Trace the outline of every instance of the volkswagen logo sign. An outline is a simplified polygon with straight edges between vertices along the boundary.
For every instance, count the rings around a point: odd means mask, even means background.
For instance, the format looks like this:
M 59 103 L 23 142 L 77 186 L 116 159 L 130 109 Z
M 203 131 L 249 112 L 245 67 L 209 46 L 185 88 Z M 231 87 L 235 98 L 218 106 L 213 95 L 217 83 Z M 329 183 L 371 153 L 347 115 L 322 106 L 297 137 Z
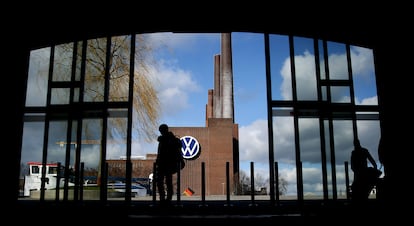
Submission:
M 196 138 L 195 138 L 191 136 L 184 136 L 180 138 L 180 139 L 182 143 L 182 147 L 181 149 L 183 157 L 183 158 L 188 160 L 193 159 L 199 156 L 201 148 L 199 143 Z

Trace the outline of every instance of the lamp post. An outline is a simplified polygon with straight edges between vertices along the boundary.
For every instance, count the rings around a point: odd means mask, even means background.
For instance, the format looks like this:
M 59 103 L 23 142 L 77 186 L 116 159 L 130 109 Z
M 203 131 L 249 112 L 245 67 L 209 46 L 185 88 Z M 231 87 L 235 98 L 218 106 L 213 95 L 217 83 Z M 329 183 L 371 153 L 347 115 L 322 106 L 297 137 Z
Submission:
M 98 187 L 100 185 L 101 177 L 101 165 L 102 151 L 100 151 L 99 156 L 98 168 L 97 183 Z M 79 144 L 75 141 L 71 141 L 73 142 L 68 143 L 65 141 L 59 141 L 55 143 L 61 146 L 59 147 L 64 147 L 64 145 L 71 144 L 73 144 L 75 148 L 75 153 Z M 101 141 L 99 140 L 83 140 L 82 139 L 81 144 L 101 144 Z M 74 166 L 75 164 L 75 171 L 76 169 L 77 159 L 75 156 Z
M 59 141 L 55 143 L 57 144 L 62 148 L 69 143 L 65 142 L 66 141 Z M 77 142 L 73 141 L 68 144 L 73 145 L 74 145 L 75 152 L 76 152 L 77 146 Z M 76 166 L 76 159 L 75 157 L 74 165 Z M 67 158 L 70 157 L 70 156 L 71 155 L 67 156 Z M 65 163 L 65 166 L 66 167 L 69 167 L 67 166 L 66 165 Z M 70 164 L 70 160 L 69 163 L 68 165 Z

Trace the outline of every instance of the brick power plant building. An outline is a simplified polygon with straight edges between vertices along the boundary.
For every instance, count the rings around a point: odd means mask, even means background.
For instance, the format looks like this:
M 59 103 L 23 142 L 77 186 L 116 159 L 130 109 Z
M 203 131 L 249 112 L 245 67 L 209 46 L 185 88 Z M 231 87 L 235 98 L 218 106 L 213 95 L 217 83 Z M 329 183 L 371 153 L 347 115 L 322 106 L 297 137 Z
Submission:
M 239 184 L 239 159 L 238 124 L 235 124 L 234 119 L 233 79 L 232 64 L 231 33 L 223 33 L 221 37 L 221 53 L 214 56 L 214 89 L 208 90 L 208 102 L 206 105 L 206 121 L 205 127 L 174 127 L 170 126 L 170 131 L 184 140 L 183 155 L 186 160 L 186 166 L 181 172 L 180 186 L 181 192 L 188 188 L 194 191 L 194 195 L 201 195 L 202 191 L 202 183 L 205 183 L 205 195 L 223 195 L 227 193 L 226 188 L 229 187 L 229 194 L 238 194 Z M 146 159 L 131 159 L 133 169 L 132 178 L 142 177 L 146 178 L 152 172 L 153 164 L 157 154 L 147 154 Z M 116 165 L 125 167 L 124 160 L 107 160 L 109 168 Z M 204 164 L 204 178 L 202 175 L 202 167 Z

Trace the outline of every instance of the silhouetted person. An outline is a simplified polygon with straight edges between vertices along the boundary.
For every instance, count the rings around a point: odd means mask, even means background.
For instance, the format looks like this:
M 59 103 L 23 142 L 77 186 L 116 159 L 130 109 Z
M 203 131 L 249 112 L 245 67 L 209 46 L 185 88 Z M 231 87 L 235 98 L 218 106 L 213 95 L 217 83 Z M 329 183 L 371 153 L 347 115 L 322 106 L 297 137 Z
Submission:
M 387 152 L 386 152 L 384 136 L 382 135 L 379 142 L 378 149 L 378 158 L 381 165 L 380 168 L 383 167 L 384 177 L 378 180 L 377 187 L 376 185 L 377 195 L 377 199 L 383 201 L 388 197 L 385 197 L 385 193 L 386 194 L 388 189 L 387 187 L 386 180 L 388 176 L 388 165 L 389 167 L 388 160 L 389 156 L 387 156 Z
M 385 148 L 385 142 L 383 137 L 380 137 L 380 139 L 378 147 L 378 155 L 379 161 L 382 165 L 384 168 L 384 177 L 387 176 L 388 158 Z
M 353 182 L 351 186 L 352 192 L 352 200 L 359 202 L 367 200 L 369 195 L 371 191 L 375 185 L 378 178 L 381 173 L 377 168 L 377 165 L 374 159 L 367 149 L 361 146 L 359 140 L 355 138 L 354 143 L 354 149 L 351 154 L 351 169 L 353 170 L 354 176 Z M 369 167 L 368 163 L 369 163 L 373 166 Z
M 161 134 L 158 138 L 158 150 L 156 162 L 157 172 L 157 179 L 156 177 L 157 188 L 159 192 L 160 200 L 162 204 L 167 204 L 171 202 L 173 194 L 173 176 L 177 171 L 178 166 L 177 165 L 178 160 L 181 158 L 181 143 L 177 143 L 177 140 L 174 134 L 170 132 L 168 126 L 165 124 L 161 124 L 159 127 L 159 131 Z

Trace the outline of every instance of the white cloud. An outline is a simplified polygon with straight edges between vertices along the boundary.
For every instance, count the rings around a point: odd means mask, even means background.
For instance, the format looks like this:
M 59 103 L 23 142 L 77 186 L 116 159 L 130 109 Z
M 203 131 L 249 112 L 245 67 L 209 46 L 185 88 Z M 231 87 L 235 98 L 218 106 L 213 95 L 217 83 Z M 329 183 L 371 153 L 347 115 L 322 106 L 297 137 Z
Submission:
M 240 126 L 239 131 L 240 160 L 243 161 L 264 162 L 268 162 L 268 143 L 267 120 L 258 120 L 247 126 Z
M 306 51 L 301 55 L 295 55 L 295 66 L 298 97 L 300 99 L 312 99 L 311 97 L 316 98 L 315 60 L 314 55 Z M 362 80 L 358 80 L 358 82 L 367 81 L 372 78 L 372 74 L 374 71 L 374 67 L 372 50 L 360 47 L 353 46 L 351 49 L 351 53 L 352 71 L 354 78 L 363 78 Z M 346 79 L 348 75 L 347 61 L 345 53 L 341 54 L 333 54 L 329 55 L 329 72 L 332 79 L 338 78 L 342 79 Z M 282 80 L 280 87 L 281 94 L 284 100 L 291 100 L 292 98 L 291 68 L 290 59 L 286 58 L 282 66 L 280 73 Z M 349 93 L 345 92 L 349 90 L 346 90 L 338 88 L 336 89 L 331 89 L 333 99 L 337 102 L 349 102 L 350 98 Z M 324 62 L 321 60 L 321 73 L 324 74 Z M 364 104 L 377 104 L 377 102 L 364 102 Z
M 306 51 L 301 55 L 296 55 L 295 58 L 296 81 L 296 85 L 298 94 L 298 99 L 317 100 L 316 84 L 315 67 L 315 62 L 314 55 Z M 284 78 L 288 77 L 285 74 Z
M 159 84 L 156 86 L 158 93 L 160 101 L 161 111 L 164 115 L 173 116 L 178 114 L 183 111 L 187 109 L 189 105 L 189 97 L 192 93 L 196 92 L 200 92 L 200 87 L 198 83 L 194 80 L 191 72 L 182 69 L 177 66 L 176 62 L 170 61 L 166 61 L 162 60 L 159 66 L 156 70 L 152 72 Z
M 284 101 L 285 100 L 292 100 L 292 89 L 291 76 L 291 72 L 290 59 L 288 58 L 286 58 L 281 69 L 280 74 L 282 78 L 281 86 L 280 87 L 281 95 Z
M 353 46 L 351 49 L 352 69 L 354 75 L 367 76 L 371 75 L 369 74 L 374 71 L 374 62 L 372 50 L 366 48 Z
M 357 98 L 356 100 L 356 104 L 365 105 L 374 105 L 378 104 L 378 98 L 379 97 L 376 96 L 372 97 L 366 98 L 359 102 Z

